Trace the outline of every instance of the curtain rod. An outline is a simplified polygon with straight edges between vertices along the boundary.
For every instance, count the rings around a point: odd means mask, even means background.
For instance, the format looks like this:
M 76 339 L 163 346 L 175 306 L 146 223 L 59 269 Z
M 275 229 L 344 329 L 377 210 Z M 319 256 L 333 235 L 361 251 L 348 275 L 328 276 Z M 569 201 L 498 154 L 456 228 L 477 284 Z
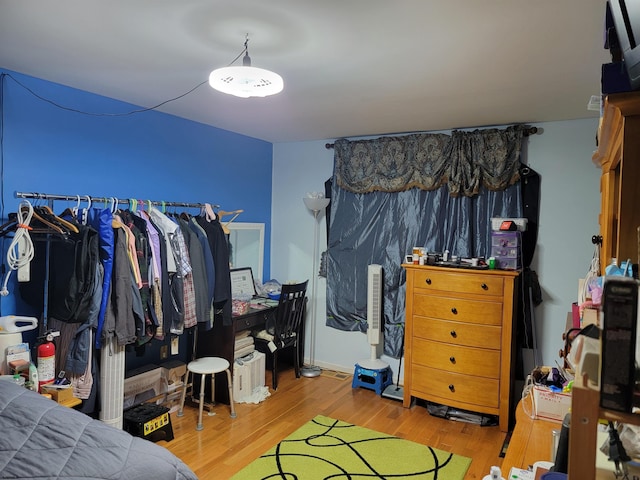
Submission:
M 538 133 L 538 128 L 536 127 L 531 127 L 522 131 L 524 136 L 528 136 L 533 135 Z M 334 148 L 334 143 L 326 143 L 325 146 L 326 149 L 330 149 Z
M 205 206 L 205 203 L 173 202 L 158 201 L 131 199 L 128 198 L 122 199 L 115 197 L 97 197 L 85 195 L 64 195 L 29 192 L 21 192 L 15 191 L 15 198 L 48 200 L 71 201 L 82 201 L 94 203 L 111 203 L 115 202 L 119 204 L 128 204 L 134 200 L 141 204 L 168 207 L 201 208 Z M 212 208 L 219 208 L 221 205 L 211 205 Z

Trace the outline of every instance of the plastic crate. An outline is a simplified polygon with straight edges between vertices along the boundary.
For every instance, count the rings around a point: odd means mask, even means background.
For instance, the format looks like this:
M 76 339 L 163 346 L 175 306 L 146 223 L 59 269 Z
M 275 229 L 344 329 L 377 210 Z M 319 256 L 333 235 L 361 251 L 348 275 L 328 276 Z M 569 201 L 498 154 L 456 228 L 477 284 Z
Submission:
M 496 263 L 496 268 L 504 270 L 515 270 L 519 268 L 519 258 L 505 257 L 495 257 Z
M 520 247 L 510 247 L 492 246 L 491 252 L 491 256 L 496 257 L 505 257 L 518 258 L 520 255 Z
M 500 247 L 504 248 L 519 247 L 520 245 L 520 233 L 516 231 L 511 231 L 509 232 L 492 232 L 492 247 Z

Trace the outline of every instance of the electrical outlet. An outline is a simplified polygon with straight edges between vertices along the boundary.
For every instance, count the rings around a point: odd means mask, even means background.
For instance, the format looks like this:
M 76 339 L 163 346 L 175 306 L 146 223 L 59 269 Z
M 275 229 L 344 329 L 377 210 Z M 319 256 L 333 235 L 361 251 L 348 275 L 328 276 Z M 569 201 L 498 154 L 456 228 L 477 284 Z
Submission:
M 166 359 L 168 356 L 168 347 L 167 345 L 163 345 L 160 349 L 160 358 L 162 359 Z

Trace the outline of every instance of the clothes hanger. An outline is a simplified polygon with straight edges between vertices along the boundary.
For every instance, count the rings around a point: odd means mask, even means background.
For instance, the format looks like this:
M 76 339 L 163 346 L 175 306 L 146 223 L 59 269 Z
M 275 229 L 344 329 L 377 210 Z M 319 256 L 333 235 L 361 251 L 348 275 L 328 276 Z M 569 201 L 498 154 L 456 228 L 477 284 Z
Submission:
M 92 201 L 91 197 L 87 195 L 86 200 L 88 204 L 86 208 L 81 209 L 79 212 L 79 220 L 82 225 L 87 225 L 88 219 L 88 214 L 90 210 L 92 205 Z
M 227 226 L 234 221 L 244 210 L 240 209 L 241 210 L 228 211 L 230 212 L 219 210 L 217 215 L 221 218 L 228 215 L 233 215 L 233 217 L 229 220 L 223 223 L 221 222 L 222 227 L 225 234 L 230 234 L 230 230 Z
M 66 234 L 72 231 L 77 230 L 77 227 L 62 219 L 55 215 L 49 206 L 45 205 L 34 207 L 34 218 L 38 218 L 38 220 L 45 222 L 50 225 L 52 225 L 59 229 L 60 229 L 60 233 Z
M 39 227 L 31 225 L 34 233 L 56 233 L 61 235 L 66 236 L 67 232 L 60 226 L 50 221 L 46 218 L 46 213 L 38 209 L 42 207 L 34 207 L 33 210 L 32 222 L 36 221 L 35 222 L 41 226 Z M 20 210 L 24 213 L 24 207 Z
M 7 234 L 15 232 L 15 228 L 17 224 L 17 218 L 15 214 L 9 214 L 9 220 L 0 226 L 0 238 L 6 236 Z
M 201 211 L 202 217 L 203 215 L 208 222 L 209 222 L 213 221 L 217 219 L 217 217 L 210 203 L 205 203 L 203 207 L 202 208 L 202 213 Z
M 79 230 L 76 225 L 57 215 L 52 211 L 50 207 L 46 206 L 41 206 L 42 209 L 49 214 L 50 218 L 56 222 L 56 223 L 61 224 L 62 227 L 70 232 L 79 233 Z M 69 213 L 72 212 L 68 209 Z
M 77 195 L 77 201 L 76 206 L 70 208 L 66 208 L 58 217 L 61 222 L 67 222 L 68 224 L 67 226 L 72 232 L 74 227 L 77 231 L 77 225 L 73 222 L 78 222 L 78 212 L 80 204 L 80 197 L 81 196 Z M 68 217 L 73 220 L 70 221 L 63 217 Z M 73 228 L 68 226 L 72 224 Z M 79 233 L 79 230 L 76 232 L 74 233 Z

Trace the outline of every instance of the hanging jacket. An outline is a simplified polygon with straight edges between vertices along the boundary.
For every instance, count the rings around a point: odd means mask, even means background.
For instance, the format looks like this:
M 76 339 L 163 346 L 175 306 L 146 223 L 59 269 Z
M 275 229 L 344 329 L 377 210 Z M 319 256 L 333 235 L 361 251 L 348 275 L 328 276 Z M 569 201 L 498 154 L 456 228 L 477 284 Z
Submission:
M 220 318 L 225 326 L 231 325 L 232 320 L 231 313 L 231 288 L 229 258 L 227 238 L 218 219 L 210 221 L 203 217 L 196 217 L 198 223 L 206 232 L 215 265 L 215 282 L 213 311 L 216 321 Z M 205 330 L 212 327 L 212 322 L 209 326 L 203 325 Z
M 42 237 L 34 237 L 34 257 L 30 266 L 30 280 L 26 282 L 19 282 L 18 287 L 22 298 L 28 303 L 44 311 L 44 293 L 46 285 L 48 290 L 47 303 L 48 309 L 47 316 L 53 316 L 63 322 L 72 323 L 83 323 L 88 319 L 93 298 L 96 269 L 99 259 L 98 233 L 93 227 L 78 225 L 79 233 L 68 233 L 65 237 L 53 236 L 46 239 Z M 47 243 L 49 243 L 49 254 L 47 259 Z M 48 268 L 49 276 L 45 277 Z
M 101 348 L 102 331 L 110 290 L 113 265 L 114 247 L 114 236 L 112 224 L 113 213 L 108 209 L 98 209 L 94 208 L 89 211 L 89 223 L 98 232 L 99 242 L 99 251 L 100 261 L 103 267 L 103 287 L 95 341 L 95 347 L 99 349 Z

